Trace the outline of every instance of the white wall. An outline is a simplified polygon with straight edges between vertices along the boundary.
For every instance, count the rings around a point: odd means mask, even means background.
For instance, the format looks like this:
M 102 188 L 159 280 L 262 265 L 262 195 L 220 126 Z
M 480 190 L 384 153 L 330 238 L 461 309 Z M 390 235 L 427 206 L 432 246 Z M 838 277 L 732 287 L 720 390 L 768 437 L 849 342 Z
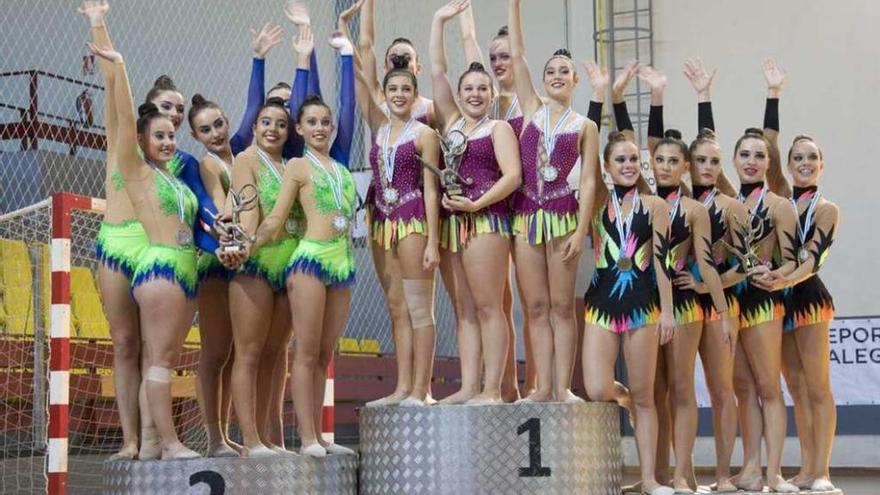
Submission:
M 761 126 L 766 88 L 761 71 L 762 58 L 773 55 L 789 75 L 781 101 L 781 147 L 785 154 L 795 134 L 808 133 L 817 139 L 824 151 L 826 170 L 819 189 L 842 209 L 839 236 L 821 275 L 835 297 L 839 316 L 880 314 L 877 285 L 880 275 L 880 267 L 870 246 L 878 240 L 875 202 L 880 198 L 874 186 L 880 179 L 880 170 L 872 164 L 875 152 L 872 147 L 876 119 L 880 113 L 876 92 L 880 77 L 880 59 L 877 55 L 880 35 L 874 22 L 880 17 L 880 3 L 869 0 L 838 2 L 806 2 L 797 0 L 714 2 L 691 0 L 665 0 L 655 3 L 655 64 L 669 74 L 665 113 L 667 127 L 678 127 L 691 137 L 696 130 L 696 104 L 693 92 L 680 70 L 686 57 L 701 56 L 708 66 L 720 68 L 713 94 L 713 106 L 725 156 L 731 158 L 735 141 L 746 126 Z M 728 159 L 728 174 L 735 173 Z

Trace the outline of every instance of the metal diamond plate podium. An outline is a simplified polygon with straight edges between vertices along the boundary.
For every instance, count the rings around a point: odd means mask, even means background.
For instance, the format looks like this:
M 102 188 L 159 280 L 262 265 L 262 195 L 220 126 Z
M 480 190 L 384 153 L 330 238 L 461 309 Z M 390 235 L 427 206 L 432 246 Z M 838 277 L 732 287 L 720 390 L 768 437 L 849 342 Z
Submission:
M 110 495 L 169 495 L 184 494 L 225 495 L 253 494 L 264 495 L 316 494 L 353 495 L 357 493 L 357 456 L 345 455 L 316 459 L 304 456 L 294 457 L 253 459 L 231 458 L 206 458 L 176 461 L 106 461 L 103 466 L 104 493 Z
M 514 493 L 619 495 L 622 465 L 619 429 L 619 413 L 616 405 L 606 403 L 568 404 L 533 404 L 488 406 L 441 406 L 408 408 L 394 407 L 361 410 L 360 424 L 361 459 L 360 470 L 360 488 L 362 494 L 445 494 Z

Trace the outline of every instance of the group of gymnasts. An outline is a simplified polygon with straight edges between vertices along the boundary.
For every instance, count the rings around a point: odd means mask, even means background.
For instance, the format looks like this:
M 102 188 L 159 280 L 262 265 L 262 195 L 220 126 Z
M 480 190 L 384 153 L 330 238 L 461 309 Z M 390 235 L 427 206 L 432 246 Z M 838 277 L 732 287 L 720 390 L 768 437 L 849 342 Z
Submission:
M 416 407 L 434 404 L 430 389 L 435 340 L 434 283 L 437 267 L 455 310 L 462 388 L 439 403 L 480 406 L 513 401 L 582 403 L 570 389 L 578 340 L 574 294 L 584 243 L 592 243 L 595 267 L 584 301 L 583 370 L 587 398 L 621 404 L 634 422 L 643 493 L 689 493 L 696 489 L 691 458 L 698 423 L 694 381 L 696 355 L 700 353 L 712 402 L 718 492 L 768 487 L 780 492 L 830 488 L 829 464 L 836 419 L 829 375 L 829 327 L 834 303 L 817 275 L 835 235 L 839 209 L 816 190 L 823 168 L 822 150 L 812 138 L 798 135 L 788 150 L 785 176 L 778 147 L 779 98 L 786 75 L 770 59 L 762 66 L 768 89 L 763 129 L 750 128 L 736 141 L 732 160 L 741 184 L 738 192 L 725 175 L 709 97 L 716 73 L 689 59 L 683 71 L 698 95 L 698 135 L 687 144 L 679 131 L 664 128 L 662 112 L 666 77 L 659 69 L 630 63 L 614 78 L 590 61 L 585 73 L 593 92 L 586 117 L 572 109 L 579 69 L 566 49 L 557 50 L 542 66 L 543 92 L 533 84 L 521 26 L 520 0 L 509 0 L 508 23 L 489 43 L 489 72 L 484 66 L 469 0 L 454 0 L 438 9 L 432 19 L 428 60 L 434 99 L 419 94 L 420 58 L 410 40 L 397 37 L 385 51 L 380 75 L 374 44 L 374 0 L 358 0 L 341 14 L 329 41 L 340 57 L 341 79 L 336 120 L 321 97 L 313 35 L 306 6 L 294 0 L 284 10 L 295 28 L 296 73 L 292 86 L 281 82 L 264 94 L 264 56 L 282 40 L 283 28 L 269 24 L 251 34 L 254 54 L 246 114 L 234 134 L 221 106 L 196 93 L 187 114 L 191 134 L 205 149 L 201 161 L 175 147 L 175 134 L 184 118 L 184 98 L 168 76 L 159 77 L 136 114 L 122 56 L 111 45 L 105 21 L 105 0 L 84 2 L 80 10 L 88 20 L 106 89 L 107 211 L 97 241 L 102 291 L 115 349 L 115 381 L 125 445 L 115 458 L 174 459 L 198 456 L 178 440 L 171 413 L 170 373 L 198 306 L 201 343 L 197 392 L 208 438 L 207 456 L 286 456 L 281 416 L 287 372 L 287 343 L 295 333 L 292 391 L 302 454 L 318 457 L 354 452 L 319 437 L 326 368 L 348 316 L 355 268 L 350 229 L 361 202 L 366 209 L 375 271 L 386 296 L 397 363 L 397 384 L 393 394 L 366 404 L 370 407 Z M 651 88 L 648 140 L 656 191 L 641 176 L 640 151 L 623 99 L 628 85 L 637 76 Z M 360 201 L 349 169 L 356 103 L 371 134 L 369 193 Z M 786 482 L 779 470 L 787 421 L 779 374 L 784 374 L 793 398 L 803 461 L 799 474 Z M 522 303 L 528 374 L 522 400 L 517 389 L 511 310 L 514 284 Z M 469 68 L 452 84 L 447 76 L 444 25 L 457 16 Z M 229 222 L 233 200 L 252 192 L 254 206 L 234 218 L 249 235 L 243 240 L 211 232 L 215 222 Z M 599 132 L 605 98 L 610 91 L 616 125 L 600 154 Z M 729 468 L 738 424 L 742 433 L 745 465 L 735 477 Z M 243 445 L 227 438 L 230 402 L 234 403 Z M 614 364 L 623 346 L 628 387 L 614 380 Z M 359 14 L 358 46 L 354 47 L 348 25 Z M 761 439 L 767 443 L 766 479 L 762 472 Z M 670 447 L 676 463 L 670 474 Z

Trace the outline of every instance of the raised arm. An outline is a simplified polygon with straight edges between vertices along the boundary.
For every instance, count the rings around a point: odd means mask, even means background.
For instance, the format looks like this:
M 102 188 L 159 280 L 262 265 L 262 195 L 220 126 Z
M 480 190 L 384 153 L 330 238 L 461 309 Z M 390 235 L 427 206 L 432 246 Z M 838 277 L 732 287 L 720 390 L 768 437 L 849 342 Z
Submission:
M 473 12 L 473 8 L 470 4 L 459 16 L 459 20 L 461 33 L 461 42 L 463 46 L 465 54 L 465 59 L 467 66 L 473 62 L 478 62 L 484 65 L 484 58 L 476 38 L 476 30 Z
M 99 56 L 98 61 L 104 85 L 105 96 L 104 103 L 104 124 L 106 131 L 106 146 L 107 164 L 106 171 L 108 178 L 115 166 L 117 143 L 117 116 L 115 94 L 115 71 L 112 63 Z M 78 12 L 88 19 L 92 42 L 98 47 L 109 50 L 113 49 L 104 18 L 110 9 L 106 1 L 93 1 L 87 0 L 78 8 Z
M 289 116 L 289 135 L 284 147 L 283 156 L 287 158 L 301 157 L 303 153 L 303 141 L 301 136 L 294 131 L 296 122 L 295 121 L 298 112 L 308 93 L 310 62 L 314 47 L 314 41 L 311 28 L 307 25 L 300 29 L 297 35 L 293 40 L 293 47 L 297 60 L 297 68 L 291 91 L 290 99 L 288 104 Z
M 281 27 L 267 22 L 259 32 L 251 28 L 251 44 L 253 52 L 252 64 L 247 97 L 246 107 L 238 129 L 230 140 L 233 155 L 236 155 L 249 146 L 253 138 L 253 125 L 256 120 L 259 109 L 263 104 L 265 99 L 265 57 L 270 50 L 281 42 L 283 38 L 283 31 Z
M 381 98 L 381 89 L 378 81 L 377 60 L 375 52 L 375 29 L 374 25 L 375 11 L 375 0 L 364 0 L 360 22 L 358 45 L 358 51 L 362 62 L 365 79 L 369 85 L 371 94 L 373 98 Z
M 656 145 L 663 137 L 664 133 L 663 110 L 663 97 L 667 81 L 666 75 L 661 71 L 649 66 L 642 66 L 638 72 L 639 78 L 647 84 L 651 90 L 651 104 L 649 112 L 648 136 L 648 149 L 652 153 Z
M 367 0 L 357 0 L 347 9 L 340 12 L 337 22 L 337 30 L 343 34 L 348 40 L 353 40 L 354 38 L 349 27 L 349 23 L 360 11 L 366 1 Z M 355 70 L 363 70 L 363 64 L 358 50 L 353 50 L 353 60 Z
M 691 84 L 697 95 L 698 103 L 698 131 L 705 128 L 715 131 L 715 127 L 711 104 L 711 87 L 719 69 L 716 68 L 711 71 L 707 71 L 701 59 L 695 58 L 686 60 L 683 72 L 685 76 Z
M 767 184 L 774 193 L 787 198 L 791 196 L 791 186 L 784 174 L 782 168 L 782 158 L 778 143 L 778 137 L 780 128 L 779 113 L 779 99 L 787 76 L 777 65 L 774 59 L 768 57 L 763 63 L 762 67 L 764 76 L 767 83 L 767 96 L 765 104 L 764 121 L 764 134 L 771 145 L 769 152 L 770 164 L 767 174 Z
M 631 61 L 625 66 L 612 85 L 612 101 L 615 119 L 618 131 L 622 132 L 635 142 L 637 142 L 633 126 L 626 106 L 625 97 L 625 93 L 628 86 L 638 72 L 639 66 L 638 61 Z
M 526 123 L 543 103 L 533 84 L 527 61 L 525 57 L 525 45 L 521 19 L 521 0 L 509 0 L 508 9 L 508 16 L 509 42 L 511 54 L 511 61 L 516 92 Z
M 339 53 L 340 59 L 341 73 L 338 114 L 338 123 L 335 137 L 330 150 L 330 156 L 350 169 L 350 152 L 353 139 L 355 123 L 355 101 L 353 49 L 352 42 L 341 33 L 337 31 L 331 36 L 330 45 Z
M 610 78 L 606 69 L 600 66 L 591 60 L 584 63 L 589 83 L 592 89 L 592 93 L 587 114 L 588 118 L 595 123 L 598 129 L 601 129 L 601 124 L 602 112 L 607 90 L 610 85 Z
M 357 100 L 359 108 L 367 123 L 370 128 L 371 132 L 375 133 L 381 126 L 388 122 L 388 118 L 374 97 L 363 70 L 355 70 L 355 87 Z
M 471 4 L 469 0 L 453 0 L 436 11 L 433 17 L 430 35 L 429 56 L 430 54 L 432 85 L 435 111 L 438 122 L 438 128 L 444 129 L 460 115 L 460 110 L 456 102 L 455 96 L 447 75 L 447 63 L 445 45 L 444 27 L 446 22 L 460 13 Z

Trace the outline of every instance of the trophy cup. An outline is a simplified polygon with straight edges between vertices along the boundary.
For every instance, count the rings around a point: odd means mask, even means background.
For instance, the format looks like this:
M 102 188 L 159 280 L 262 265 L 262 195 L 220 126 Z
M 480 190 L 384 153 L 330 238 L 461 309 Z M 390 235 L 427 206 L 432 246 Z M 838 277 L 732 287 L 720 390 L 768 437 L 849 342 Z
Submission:
M 439 177 L 441 186 L 448 196 L 463 195 L 463 185 L 472 185 L 474 181 L 470 178 L 464 178 L 458 172 L 462 156 L 467 147 L 467 135 L 462 131 L 458 129 L 452 129 L 445 138 L 438 133 L 445 166 L 442 170 L 432 164 L 428 163 L 420 156 L 419 157 L 425 167 Z
M 754 268 L 762 264 L 762 262 L 758 254 L 758 247 L 757 242 L 761 240 L 765 229 L 764 221 L 760 221 L 754 226 L 750 217 L 749 221 L 741 221 L 736 215 L 732 219 L 731 232 L 733 236 L 733 242 L 734 246 L 722 239 L 721 242 L 727 250 L 737 258 L 745 272 L 749 272 Z
M 254 238 L 240 225 L 240 213 L 251 210 L 257 206 L 258 190 L 253 184 L 247 184 L 237 191 L 233 190 L 229 191 L 232 211 L 231 220 L 223 220 L 220 213 L 214 214 L 209 213 L 213 220 L 213 229 L 221 239 L 226 241 L 221 248 L 224 252 L 237 252 L 242 250 L 247 242 L 254 242 Z

